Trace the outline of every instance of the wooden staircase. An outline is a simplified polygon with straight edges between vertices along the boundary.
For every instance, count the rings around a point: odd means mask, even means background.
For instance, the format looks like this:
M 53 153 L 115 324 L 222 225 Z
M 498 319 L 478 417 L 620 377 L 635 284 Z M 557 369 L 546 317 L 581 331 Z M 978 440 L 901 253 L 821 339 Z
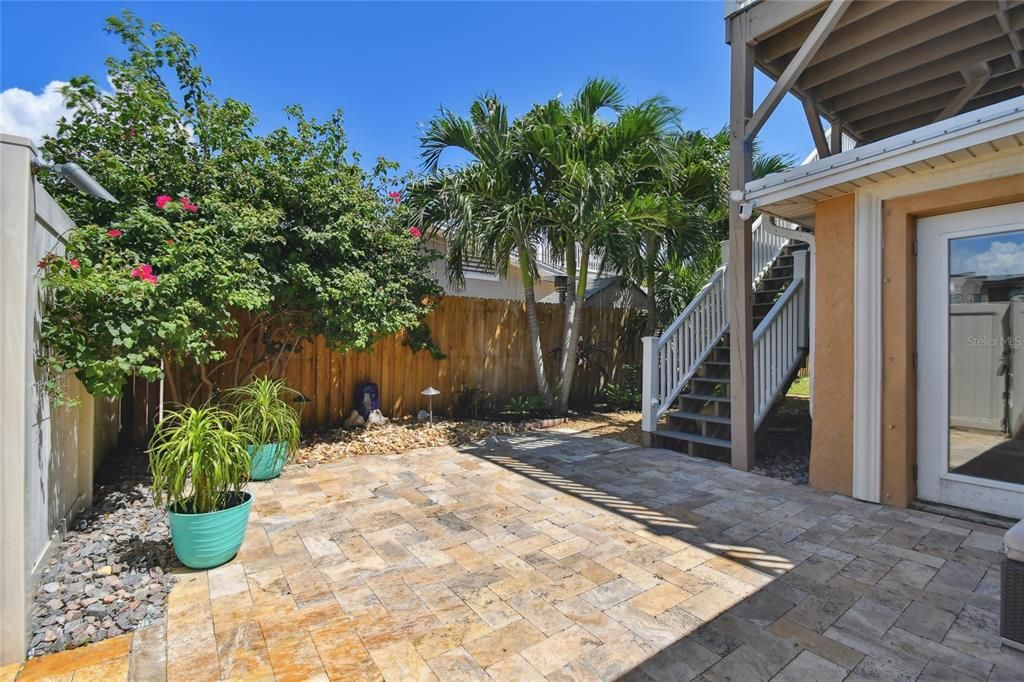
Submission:
M 683 451 L 689 454 L 728 460 L 731 445 L 730 374 L 730 357 L 729 334 L 727 330 L 714 345 L 686 383 L 671 409 L 664 413 L 665 424 L 653 432 L 654 445 Z M 754 292 L 753 311 L 754 328 L 758 329 L 771 312 L 794 279 L 794 254 L 807 250 L 808 244 L 791 239 L 771 263 Z M 776 395 L 784 395 L 797 374 L 793 370 L 783 379 L 783 386 L 774 388 Z M 806 354 L 806 348 L 801 348 L 801 363 Z

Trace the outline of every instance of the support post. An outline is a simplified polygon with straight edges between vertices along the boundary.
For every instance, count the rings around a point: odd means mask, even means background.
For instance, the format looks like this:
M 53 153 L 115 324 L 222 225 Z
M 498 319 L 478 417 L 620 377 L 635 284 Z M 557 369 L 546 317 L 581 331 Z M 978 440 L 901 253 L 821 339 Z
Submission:
M 653 445 L 653 434 L 656 430 L 657 419 L 656 402 L 660 390 L 659 383 L 658 352 L 657 347 L 658 337 L 649 336 L 642 338 L 642 432 L 643 443 L 647 448 Z
M 802 103 L 819 159 L 823 159 L 829 156 L 831 152 L 817 107 L 810 99 L 805 98 Z
M 809 275 L 808 250 L 794 252 L 793 257 L 794 268 L 793 275 L 794 281 L 802 281 L 799 297 L 799 315 L 798 346 L 802 348 L 808 348 L 808 309 L 810 284 Z
M 729 23 L 731 52 L 730 117 L 730 175 L 729 248 L 726 284 L 730 327 L 731 429 L 731 463 L 734 468 L 749 471 L 754 461 L 753 340 L 752 295 L 752 248 L 751 221 L 740 216 L 743 192 L 752 175 L 752 137 L 747 136 L 748 123 L 753 113 L 753 50 L 748 41 L 747 28 L 742 19 L 732 18 Z
M 830 140 L 831 154 L 838 154 L 842 152 L 842 125 L 838 118 L 831 122 L 830 135 Z

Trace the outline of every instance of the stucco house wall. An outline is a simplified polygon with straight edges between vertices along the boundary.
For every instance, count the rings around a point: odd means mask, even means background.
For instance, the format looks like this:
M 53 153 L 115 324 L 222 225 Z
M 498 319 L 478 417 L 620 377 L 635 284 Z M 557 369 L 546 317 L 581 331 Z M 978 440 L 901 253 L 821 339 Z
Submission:
M 882 353 L 880 411 L 883 418 L 881 452 L 881 502 L 904 507 L 916 498 L 915 466 L 917 462 L 917 394 L 914 355 L 917 350 L 916 293 L 917 262 L 914 250 L 919 218 L 1024 201 L 1024 175 L 1004 158 L 994 155 L 962 173 L 948 172 L 910 182 L 898 179 L 875 186 L 874 191 L 885 198 L 881 205 L 882 241 L 881 337 Z M 854 494 L 855 426 L 853 402 L 855 374 L 854 322 L 857 291 L 855 284 L 855 243 L 857 226 L 861 222 L 855 193 L 819 201 L 815 208 L 816 268 L 815 344 L 813 425 L 810 476 L 811 486 L 846 494 Z

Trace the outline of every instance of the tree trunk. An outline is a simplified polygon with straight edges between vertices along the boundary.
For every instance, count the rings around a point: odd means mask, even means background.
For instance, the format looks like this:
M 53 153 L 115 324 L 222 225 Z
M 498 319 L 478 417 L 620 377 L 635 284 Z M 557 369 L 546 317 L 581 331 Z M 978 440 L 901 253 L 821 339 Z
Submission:
M 556 407 L 558 414 L 567 414 L 568 407 L 577 361 L 577 355 L 579 343 L 579 330 L 581 325 L 583 309 L 585 305 L 588 274 L 588 265 L 590 246 L 588 242 L 583 242 L 573 295 L 566 298 L 566 320 L 561 365 L 558 402 Z M 575 243 L 571 243 L 567 248 L 567 271 L 569 264 L 569 252 L 575 262 Z M 570 286 L 573 279 L 570 275 Z
M 528 331 L 538 393 L 543 396 L 546 402 L 550 402 L 551 396 L 544 363 L 544 354 L 540 334 L 531 257 L 527 250 L 528 245 L 521 242 L 519 246 L 519 263 L 524 289 L 524 298 Z
M 657 250 L 656 237 L 654 231 L 648 230 L 646 233 L 645 276 L 647 291 L 647 305 L 646 336 L 655 336 L 657 331 L 657 313 L 655 293 L 656 289 L 656 268 Z

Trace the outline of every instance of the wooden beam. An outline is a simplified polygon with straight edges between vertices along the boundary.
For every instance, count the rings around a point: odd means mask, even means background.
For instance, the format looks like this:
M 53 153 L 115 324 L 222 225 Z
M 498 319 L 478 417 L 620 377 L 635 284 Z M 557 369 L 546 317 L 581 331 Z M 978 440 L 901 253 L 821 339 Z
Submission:
M 997 14 L 997 19 L 1001 27 L 1004 31 L 1014 48 L 1014 52 L 1010 55 L 1017 70 L 1018 69 L 1024 68 L 1024 61 L 1022 61 L 1021 52 L 1024 48 L 1020 35 L 1013 27 L 1008 13 L 1011 3 L 1007 0 L 999 0 L 999 11 Z
M 857 89 L 870 87 L 886 94 L 961 70 L 975 63 L 992 60 L 1009 54 L 1013 49 L 994 21 L 988 24 L 980 23 L 967 27 L 943 40 L 933 41 L 871 64 L 869 68 L 861 68 L 838 75 L 816 87 L 814 93 L 819 101 L 832 99 L 837 96 Z
M 953 116 L 960 112 L 969 100 L 973 98 L 989 79 L 991 75 L 991 71 L 987 63 L 981 63 L 962 71 L 965 81 L 963 89 L 951 100 L 935 119 L 937 121 Z
M 942 93 L 935 96 L 921 98 L 904 105 L 887 110 L 873 116 L 847 119 L 852 122 L 869 137 L 874 137 L 877 129 L 890 126 L 905 120 L 930 113 L 932 117 L 929 122 L 934 122 L 940 114 L 964 88 L 966 76 L 957 75 L 961 80 L 961 90 Z M 1024 71 L 1015 71 L 999 76 L 991 76 L 984 85 L 971 95 L 970 100 L 983 96 L 1017 89 L 1024 83 Z M 1007 93 L 1003 99 L 1011 98 L 1014 93 Z M 962 104 L 957 114 L 964 109 Z
M 731 195 L 729 213 L 729 254 L 727 270 L 727 280 L 730 345 L 731 457 L 732 467 L 747 471 L 754 463 L 754 391 L 752 289 L 752 248 L 751 221 L 740 216 L 741 204 Z M 753 50 L 748 43 L 745 23 L 732 19 L 729 27 L 731 38 L 730 111 L 730 190 L 741 195 L 752 176 L 753 145 L 746 133 L 753 106 Z
M 918 102 L 924 99 L 947 93 L 958 91 L 962 86 L 964 81 L 959 71 L 950 74 L 915 85 L 911 85 L 891 94 L 882 94 L 870 89 L 859 89 L 832 99 L 828 103 L 833 111 L 841 116 L 845 122 L 859 120 Z M 1009 60 L 998 60 L 990 63 L 993 79 L 1009 72 L 1013 67 Z
M 830 130 L 830 146 L 832 154 L 838 154 L 842 152 L 843 132 L 842 122 L 836 118 L 832 123 Z
M 919 28 L 922 23 L 934 21 L 934 17 L 946 14 L 956 15 L 965 25 L 992 13 L 993 9 L 985 3 L 970 2 L 954 0 L 937 0 L 933 1 L 902 2 L 873 15 L 869 21 L 837 28 L 812 62 L 812 66 L 874 42 L 876 49 L 888 49 L 892 40 L 898 40 L 908 47 L 921 41 L 905 35 L 920 35 L 924 32 Z
M 769 0 L 753 4 L 733 18 L 747 22 L 746 31 L 748 44 L 752 45 L 780 32 L 820 9 L 827 0 L 793 0 L 777 1 Z
M 977 36 L 982 41 L 997 36 L 1000 30 L 991 19 L 995 13 L 995 7 L 986 2 L 969 2 L 964 4 L 924 5 L 931 8 L 932 13 L 904 29 L 891 33 L 884 31 L 876 32 L 875 22 L 861 30 L 860 45 L 841 54 L 835 54 L 829 59 L 820 53 L 805 71 L 800 80 L 801 88 L 812 88 L 822 83 L 890 57 L 910 59 L 909 50 L 930 42 L 946 42 L 946 36 L 956 33 L 977 22 L 988 19 L 989 34 Z M 923 3 L 910 2 L 906 7 L 913 8 Z M 827 47 L 832 48 L 831 38 Z
M 815 145 L 820 160 L 832 154 L 826 138 L 819 111 L 812 100 L 806 98 L 802 100 L 802 104 Z
M 814 28 L 817 18 L 812 16 L 802 20 L 797 24 L 761 43 L 757 48 L 757 56 L 759 61 L 766 62 L 772 62 L 796 51 L 802 44 L 806 36 Z M 896 2 L 896 0 L 857 0 L 845 13 L 836 28 L 839 29 L 894 5 L 905 4 Z
M 746 134 L 748 139 L 755 137 L 767 119 L 794 85 L 845 11 L 852 0 L 832 0 L 809 35 L 760 105 L 747 125 Z

